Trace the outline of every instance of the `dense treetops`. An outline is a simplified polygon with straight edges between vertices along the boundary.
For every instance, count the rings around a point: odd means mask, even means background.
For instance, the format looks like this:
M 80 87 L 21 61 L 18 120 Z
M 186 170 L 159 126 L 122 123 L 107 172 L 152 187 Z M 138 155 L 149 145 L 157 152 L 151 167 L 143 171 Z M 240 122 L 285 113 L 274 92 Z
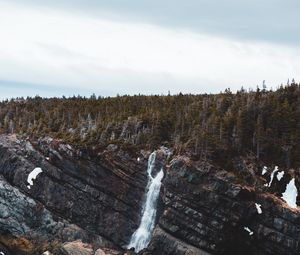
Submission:
M 119 96 L 111 98 L 98 98 L 94 95 L 89 98 L 80 97 L 43 99 L 39 97 L 23 99 L 18 98 L 0 103 L 0 133 L 14 133 L 38 137 L 49 135 L 66 141 L 75 145 L 84 145 L 94 148 L 105 146 L 111 143 L 115 143 L 132 148 L 154 147 L 163 144 L 174 148 L 177 153 L 186 153 L 195 158 L 208 158 L 222 163 L 224 167 L 230 167 L 230 160 L 237 155 L 246 155 L 250 154 L 270 164 L 280 164 L 289 167 L 300 167 L 300 85 L 293 83 L 273 91 L 259 90 L 246 92 L 243 89 L 234 94 L 228 89 L 223 93 L 212 95 L 205 94 L 201 95 L 149 96 Z

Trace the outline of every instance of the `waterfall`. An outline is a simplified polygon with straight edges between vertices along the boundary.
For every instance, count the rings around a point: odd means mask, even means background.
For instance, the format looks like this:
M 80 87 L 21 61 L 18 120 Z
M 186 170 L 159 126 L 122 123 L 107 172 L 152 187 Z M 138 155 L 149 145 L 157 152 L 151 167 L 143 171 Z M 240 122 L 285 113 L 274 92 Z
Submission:
M 142 217 L 140 224 L 137 230 L 133 234 L 130 241 L 129 245 L 126 247 L 129 249 L 134 248 L 136 253 L 147 247 L 150 242 L 151 238 L 155 225 L 155 221 L 157 209 L 157 200 L 159 196 L 161 184 L 161 181 L 164 175 L 163 169 L 160 170 L 155 177 L 152 176 L 152 172 L 155 166 L 156 152 L 154 151 L 150 156 L 148 160 L 148 169 L 147 167 L 148 178 L 147 193 L 145 202 L 143 206 Z

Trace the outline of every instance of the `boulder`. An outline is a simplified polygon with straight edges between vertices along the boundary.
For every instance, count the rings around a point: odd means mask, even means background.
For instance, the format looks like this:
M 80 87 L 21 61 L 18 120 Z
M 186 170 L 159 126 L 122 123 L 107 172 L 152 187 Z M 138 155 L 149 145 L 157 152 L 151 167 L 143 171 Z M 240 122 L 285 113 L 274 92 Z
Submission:
M 75 240 L 77 241 L 70 242 L 63 244 L 62 248 L 61 249 L 64 255 L 94 255 L 93 249 L 92 248 L 90 244 L 83 243 L 81 240 Z

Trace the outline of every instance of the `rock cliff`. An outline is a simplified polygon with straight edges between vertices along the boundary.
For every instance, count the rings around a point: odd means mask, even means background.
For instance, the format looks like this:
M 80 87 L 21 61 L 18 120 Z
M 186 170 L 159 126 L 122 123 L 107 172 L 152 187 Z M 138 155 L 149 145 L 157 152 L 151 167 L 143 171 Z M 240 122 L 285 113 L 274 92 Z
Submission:
M 82 254 L 134 254 L 134 251 L 126 251 L 125 247 L 139 224 L 147 181 L 147 162 L 150 151 L 144 150 L 137 153 L 120 149 L 118 145 L 112 144 L 101 150 L 82 148 L 75 148 L 58 140 L 47 137 L 36 140 L 22 138 L 14 136 L 1 135 L 0 143 L 0 250 L 6 254 L 65 254 L 69 255 Z M 274 175 L 270 187 L 265 186 L 271 179 L 274 166 L 270 167 L 266 174 L 262 175 L 263 164 L 250 158 L 233 158 L 234 169 L 227 171 L 214 166 L 213 162 L 194 161 L 185 155 L 172 155 L 164 148 L 159 148 L 155 167 L 157 171 L 163 167 L 165 174 L 158 204 L 158 210 L 155 229 L 149 246 L 139 254 L 235 254 L 300 254 L 300 208 L 291 208 L 280 197 L 290 179 L 294 177 L 299 191 L 299 170 L 286 169 L 283 178 L 276 178 L 278 173 Z M 37 167 L 43 169 L 33 181 L 33 186 L 28 186 L 28 175 Z

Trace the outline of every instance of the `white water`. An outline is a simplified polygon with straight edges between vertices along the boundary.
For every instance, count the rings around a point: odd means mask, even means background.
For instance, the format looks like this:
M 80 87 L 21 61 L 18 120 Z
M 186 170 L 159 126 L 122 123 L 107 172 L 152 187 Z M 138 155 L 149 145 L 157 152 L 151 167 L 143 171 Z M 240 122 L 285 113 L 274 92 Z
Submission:
M 129 245 L 126 247 L 129 249 L 134 248 L 136 253 L 147 247 L 150 242 L 152 234 L 154 227 L 157 209 L 157 200 L 159 196 L 161 184 L 161 181 L 164 175 L 163 169 L 160 170 L 155 177 L 151 176 L 155 165 L 156 154 L 155 150 L 150 156 L 148 162 L 148 167 L 147 171 L 148 175 L 148 183 L 147 187 L 148 189 L 145 203 L 143 207 L 142 217 L 141 222 L 137 230 L 133 234 L 130 241 Z

